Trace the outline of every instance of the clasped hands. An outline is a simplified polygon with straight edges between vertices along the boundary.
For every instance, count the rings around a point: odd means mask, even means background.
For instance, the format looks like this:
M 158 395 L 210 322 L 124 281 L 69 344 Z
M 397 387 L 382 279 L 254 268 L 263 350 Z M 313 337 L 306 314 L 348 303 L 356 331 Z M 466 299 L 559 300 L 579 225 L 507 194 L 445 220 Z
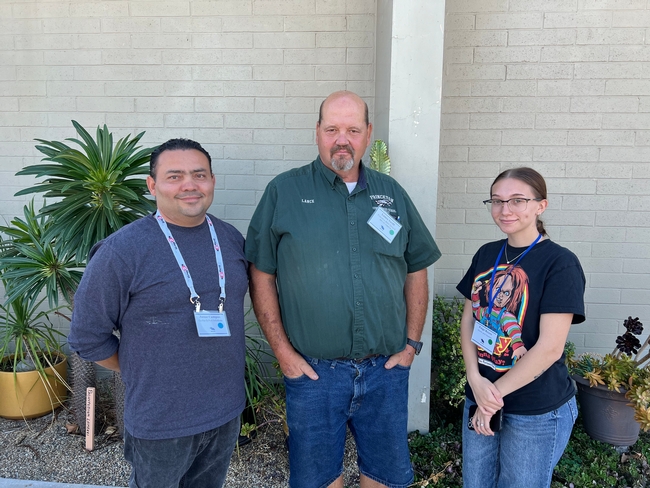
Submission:
M 471 420 L 475 432 L 480 435 L 494 436 L 494 432 L 490 428 L 490 421 L 493 415 L 502 408 L 504 404 L 502 396 L 497 387 L 491 382 L 485 378 L 481 377 L 470 385 L 478 407 L 474 415 Z

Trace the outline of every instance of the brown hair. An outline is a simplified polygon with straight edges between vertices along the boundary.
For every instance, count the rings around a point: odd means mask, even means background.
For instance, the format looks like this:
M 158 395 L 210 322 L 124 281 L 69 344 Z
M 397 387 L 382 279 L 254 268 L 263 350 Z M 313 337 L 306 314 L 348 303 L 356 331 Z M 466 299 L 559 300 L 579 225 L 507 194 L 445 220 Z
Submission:
M 490 196 L 492 193 L 492 188 L 498 181 L 510 178 L 518 180 L 530 186 L 536 198 L 547 199 L 547 190 L 545 181 L 541 174 L 529 167 L 519 167 L 506 170 L 498 175 L 493 182 L 490 188 Z M 544 236 L 548 235 L 544 227 L 542 220 L 537 215 L 536 223 L 537 231 Z

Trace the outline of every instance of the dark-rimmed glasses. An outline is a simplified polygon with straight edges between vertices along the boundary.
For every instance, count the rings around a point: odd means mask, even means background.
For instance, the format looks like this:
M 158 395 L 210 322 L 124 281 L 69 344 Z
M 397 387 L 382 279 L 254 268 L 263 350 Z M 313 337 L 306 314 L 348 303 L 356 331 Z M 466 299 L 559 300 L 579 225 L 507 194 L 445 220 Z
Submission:
M 487 208 L 492 212 L 498 212 L 502 211 L 506 203 L 511 211 L 517 213 L 525 211 L 527 207 L 527 203 L 530 201 L 542 201 L 543 198 L 519 198 L 512 198 L 507 200 L 495 199 L 490 199 L 483 201 Z

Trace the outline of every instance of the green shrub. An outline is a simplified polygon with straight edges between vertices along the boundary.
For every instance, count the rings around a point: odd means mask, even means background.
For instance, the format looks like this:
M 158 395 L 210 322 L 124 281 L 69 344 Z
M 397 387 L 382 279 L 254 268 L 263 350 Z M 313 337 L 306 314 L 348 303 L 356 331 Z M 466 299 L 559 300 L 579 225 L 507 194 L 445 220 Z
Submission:
M 432 379 L 432 400 L 439 403 L 444 401 L 455 407 L 462 403 L 465 397 L 466 374 L 462 354 L 460 336 L 460 323 L 463 307 L 463 302 L 457 298 L 449 299 L 436 295 L 433 302 L 432 353 L 432 363 L 431 367 Z
M 429 486 L 436 486 L 448 488 L 462 488 L 462 454 L 461 443 L 462 437 L 461 433 L 460 422 L 435 429 L 425 435 L 416 432 L 409 434 L 409 447 L 411 454 L 411 459 L 415 474 L 415 482 L 412 486 L 422 487 Z
M 612 446 L 592 439 L 585 433 L 580 416 L 575 425 L 568 445 L 553 474 L 551 488 L 647 488 L 650 484 L 650 433 L 641 433 L 638 442 L 623 454 Z M 431 487 L 462 488 L 462 447 L 461 422 L 459 420 L 451 424 L 431 430 L 429 434 L 423 435 L 416 432 L 409 434 L 409 445 L 415 477 L 414 487 Z
M 608 444 L 591 439 L 584 430 L 580 416 L 575 425 L 568 445 L 553 474 L 552 488 L 586 488 L 601 487 L 624 488 L 636 488 L 647 487 L 650 480 L 650 468 L 648 462 L 650 454 L 650 434 L 641 433 L 638 441 L 626 453 L 621 453 L 614 447 Z

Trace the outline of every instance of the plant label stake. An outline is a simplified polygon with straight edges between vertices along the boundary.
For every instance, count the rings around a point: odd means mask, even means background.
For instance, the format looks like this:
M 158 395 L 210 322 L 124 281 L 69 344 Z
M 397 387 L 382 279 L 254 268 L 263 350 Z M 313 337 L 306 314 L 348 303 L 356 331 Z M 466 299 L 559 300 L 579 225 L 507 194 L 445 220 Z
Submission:
M 89 451 L 93 451 L 94 449 L 95 411 L 95 387 L 88 387 L 86 391 L 86 444 L 85 448 Z

